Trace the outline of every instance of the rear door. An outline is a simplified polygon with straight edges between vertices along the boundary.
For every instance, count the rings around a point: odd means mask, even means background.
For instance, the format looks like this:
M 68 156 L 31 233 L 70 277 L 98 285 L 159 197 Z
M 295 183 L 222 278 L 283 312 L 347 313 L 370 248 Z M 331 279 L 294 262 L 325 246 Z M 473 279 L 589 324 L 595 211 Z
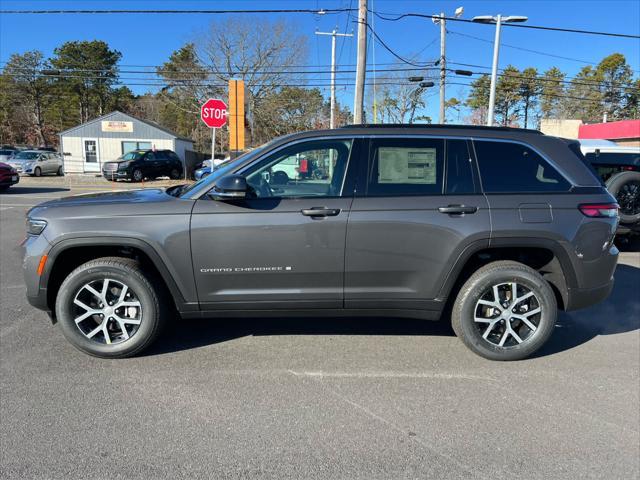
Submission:
M 249 199 L 229 201 L 215 200 L 205 195 L 194 206 L 191 227 L 192 257 L 201 308 L 207 310 L 234 310 L 313 308 L 343 308 L 345 234 L 353 190 L 348 172 L 350 163 L 356 154 L 357 146 L 351 138 L 309 139 L 285 146 L 260 158 L 240 172 L 246 177 L 250 188 Z M 311 177 L 289 168 L 292 159 L 306 158 L 318 165 L 327 165 L 327 172 Z
M 144 159 L 145 173 L 147 177 L 153 178 L 162 174 L 160 170 L 160 163 L 156 155 L 156 153 L 151 151 L 146 153 Z
M 470 152 L 470 142 L 463 138 L 408 137 L 372 137 L 369 147 L 369 159 L 365 182 L 359 182 L 349 218 L 345 259 L 345 308 L 391 308 L 437 310 L 440 305 L 441 289 L 449 272 L 466 247 L 475 241 L 486 246 L 491 232 L 487 200 L 479 191 L 475 165 Z
M 573 238 L 580 226 L 580 222 L 575 220 L 578 213 L 576 196 L 569 194 L 571 185 L 554 165 L 531 146 L 519 142 L 493 139 L 474 139 L 473 143 L 479 168 L 483 188 L 491 208 L 492 226 L 492 245 L 499 245 L 502 239 L 518 237 L 524 240 L 548 238 L 555 240 L 559 238 Z

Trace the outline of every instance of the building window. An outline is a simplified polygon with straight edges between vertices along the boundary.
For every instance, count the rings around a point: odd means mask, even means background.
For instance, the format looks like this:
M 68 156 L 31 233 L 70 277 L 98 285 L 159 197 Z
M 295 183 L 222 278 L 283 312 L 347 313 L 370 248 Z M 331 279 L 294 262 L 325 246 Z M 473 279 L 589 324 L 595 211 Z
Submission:
M 142 149 L 151 149 L 152 147 L 151 142 L 147 142 L 125 141 L 121 141 L 122 149 L 122 153 L 123 155 L 129 152 Z

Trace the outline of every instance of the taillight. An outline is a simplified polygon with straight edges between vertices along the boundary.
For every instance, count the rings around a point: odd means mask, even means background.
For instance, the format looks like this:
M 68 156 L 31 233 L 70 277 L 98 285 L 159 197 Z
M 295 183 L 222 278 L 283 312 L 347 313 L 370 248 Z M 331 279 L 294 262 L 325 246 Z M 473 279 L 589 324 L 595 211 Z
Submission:
M 579 210 L 587 217 L 602 218 L 604 217 L 609 218 L 614 218 L 618 216 L 618 212 L 619 206 L 617 203 L 607 203 L 605 204 L 582 204 L 578 206 Z

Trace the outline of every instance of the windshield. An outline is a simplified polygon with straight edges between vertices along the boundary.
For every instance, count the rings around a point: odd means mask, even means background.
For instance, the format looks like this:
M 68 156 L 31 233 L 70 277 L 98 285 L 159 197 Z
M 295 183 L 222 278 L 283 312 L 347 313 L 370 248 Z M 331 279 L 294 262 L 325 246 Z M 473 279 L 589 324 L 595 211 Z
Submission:
M 40 154 L 37 152 L 19 152 L 15 157 L 15 159 L 22 160 L 32 160 L 37 158 Z
M 186 186 L 180 191 L 179 196 L 183 196 L 197 189 L 206 184 L 213 184 L 215 180 L 225 175 L 229 172 L 234 170 L 238 166 L 258 156 L 270 145 L 277 139 L 276 139 L 262 145 L 240 156 L 235 159 L 226 161 L 215 167 L 213 169 L 211 174 L 190 185 Z
M 139 159 L 142 155 L 141 153 L 137 152 L 129 152 L 120 157 L 123 160 L 134 160 Z

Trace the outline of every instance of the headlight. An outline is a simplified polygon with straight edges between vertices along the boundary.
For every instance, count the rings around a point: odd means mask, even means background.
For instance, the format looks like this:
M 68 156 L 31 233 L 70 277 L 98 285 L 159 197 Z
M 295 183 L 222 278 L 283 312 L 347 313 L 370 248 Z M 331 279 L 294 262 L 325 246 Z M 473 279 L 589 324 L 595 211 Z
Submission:
M 27 218 L 26 225 L 27 229 L 27 233 L 33 235 L 40 235 L 47 225 L 47 222 L 44 220 L 39 220 L 35 219 Z
M 130 163 L 130 161 L 125 161 L 127 162 L 121 162 L 118 164 L 118 168 L 119 170 L 123 170 L 129 167 Z
M 32 162 L 28 162 L 30 163 L 25 163 L 23 166 L 24 169 L 31 169 L 34 165 L 34 163 Z

